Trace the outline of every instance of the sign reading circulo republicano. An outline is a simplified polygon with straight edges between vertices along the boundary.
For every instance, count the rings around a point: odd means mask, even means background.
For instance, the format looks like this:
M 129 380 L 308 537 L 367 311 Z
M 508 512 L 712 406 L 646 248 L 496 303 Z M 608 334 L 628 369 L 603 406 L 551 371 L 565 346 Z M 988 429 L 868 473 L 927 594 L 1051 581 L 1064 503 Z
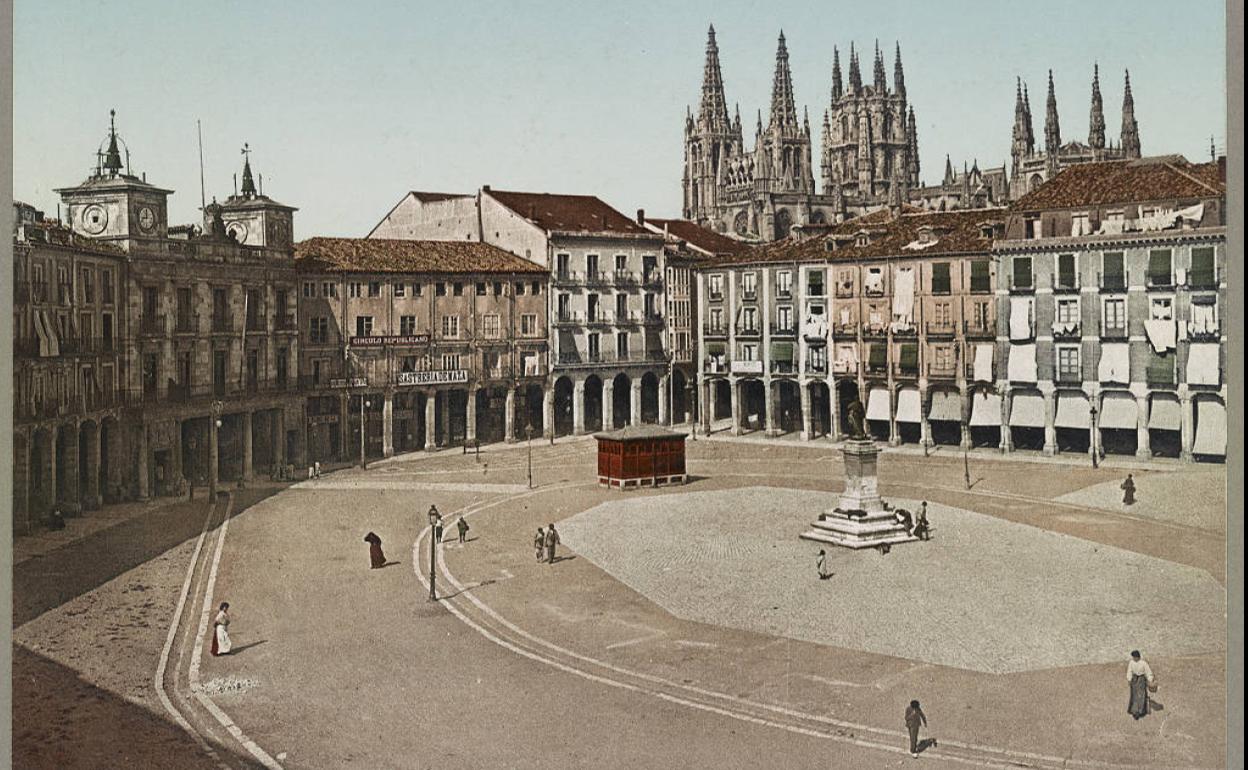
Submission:
M 430 338 L 428 334 L 418 334 L 414 335 L 388 335 L 366 336 L 353 336 L 349 338 L 349 346 L 354 347 L 361 347 L 406 346 L 427 344 Z

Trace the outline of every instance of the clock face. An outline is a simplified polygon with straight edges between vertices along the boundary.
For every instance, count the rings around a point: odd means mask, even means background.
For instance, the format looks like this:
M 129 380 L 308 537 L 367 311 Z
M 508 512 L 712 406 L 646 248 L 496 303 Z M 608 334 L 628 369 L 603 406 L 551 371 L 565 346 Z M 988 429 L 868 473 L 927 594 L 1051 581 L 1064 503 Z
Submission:
M 104 207 L 97 204 L 88 205 L 83 211 L 82 216 L 82 226 L 85 231 L 90 234 L 95 235 L 102 233 L 108 225 L 108 212 Z
M 156 217 L 154 212 L 151 207 L 145 206 L 138 210 L 138 223 L 141 230 L 146 233 L 150 233 L 154 231 L 156 223 Z
M 229 236 L 241 244 L 246 241 L 247 234 L 248 230 L 245 222 L 241 221 L 234 221 L 228 223 L 226 227 L 226 231 Z

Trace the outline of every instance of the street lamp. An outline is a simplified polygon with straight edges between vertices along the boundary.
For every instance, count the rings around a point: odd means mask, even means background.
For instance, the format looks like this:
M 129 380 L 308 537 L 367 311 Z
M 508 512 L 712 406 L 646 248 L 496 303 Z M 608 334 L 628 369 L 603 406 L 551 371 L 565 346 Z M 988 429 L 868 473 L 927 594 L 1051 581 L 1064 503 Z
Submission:
M 222 425 L 221 417 L 224 406 L 222 400 L 214 400 L 210 407 L 210 425 L 209 468 L 210 504 L 216 502 L 218 490 L 218 456 L 219 452 L 218 445 L 218 432 Z
M 430 586 L 429 601 L 437 601 L 436 588 L 436 537 L 437 525 L 441 519 L 441 515 L 437 510 L 435 505 L 431 505 L 428 515 L 430 530 L 430 578 L 429 582 Z
M 1097 437 L 1098 433 L 1096 420 L 1097 416 L 1097 410 L 1094 404 L 1090 404 L 1089 410 L 1090 418 L 1090 451 L 1093 469 L 1098 468 L 1098 454 Z
M 532 445 L 531 440 L 533 432 L 533 426 L 530 419 L 526 424 L 525 428 L 527 449 L 527 480 L 529 489 L 533 489 L 533 475 L 532 452 Z
M 698 411 L 695 404 L 695 398 L 697 390 L 694 383 L 691 381 L 686 383 L 687 405 L 690 411 L 691 432 L 693 440 L 697 440 Z
M 365 447 L 366 419 L 366 407 L 371 409 L 371 401 L 364 398 L 362 393 L 360 399 L 360 460 L 362 469 L 367 470 L 366 460 Z

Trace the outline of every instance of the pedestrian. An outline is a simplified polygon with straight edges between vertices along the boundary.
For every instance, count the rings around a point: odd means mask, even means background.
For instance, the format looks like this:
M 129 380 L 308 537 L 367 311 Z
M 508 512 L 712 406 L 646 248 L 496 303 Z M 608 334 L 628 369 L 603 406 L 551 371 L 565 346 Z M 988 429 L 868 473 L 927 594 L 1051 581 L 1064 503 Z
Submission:
M 458 542 L 461 544 L 465 543 L 466 535 L 469 530 L 469 526 L 461 514 L 456 523 L 458 535 Z
M 222 602 L 219 606 L 219 611 L 214 621 L 214 632 L 211 645 L 211 655 L 216 656 L 229 654 L 232 648 L 232 642 L 228 633 L 228 626 L 230 621 L 228 611 L 230 606 L 228 602 Z
M 544 561 L 545 539 L 545 533 L 543 529 L 539 527 L 534 538 L 533 545 L 534 545 L 536 561 L 540 563 Z
M 1132 474 L 1128 473 L 1127 477 L 1120 486 L 1123 491 L 1123 505 L 1133 505 L 1135 501 L 1135 485 Z
M 315 461 L 313 466 L 314 470 L 315 478 L 321 478 L 321 466 L 319 461 Z
M 911 757 L 918 758 L 919 744 L 918 738 L 921 727 L 926 727 L 927 723 L 926 717 L 917 700 L 912 700 L 905 711 L 904 719 L 909 735 Z
M 905 529 L 905 530 L 908 535 L 912 533 L 913 525 L 913 518 L 911 513 L 905 509 L 898 509 L 896 516 L 898 521 Z
M 1148 663 L 1142 659 L 1141 654 L 1137 649 L 1130 653 L 1131 659 L 1128 664 L 1127 675 L 1130 693 L 1128 707 L 1128 712 L 1137 720 L 1149 713 L 1150 709 L 1149 691 L 1156 691 L 1155 678 Z
M 817 556 L 816 563 L 818 574 L 820 580 L 826 580 L 833 575 L 827 570 L 826 559 L 826 555 L 824 550 L 820 549 Z
M 64 517 L 59 508 L 54 508 L 49 516 L 48 525 L 49 530 L 57 531 L 64 530 L 66 525 Z
M 560 542 L 560 538 L 553 524 L 549 524 L 545 536 L 546 558 L 547 563 L 553 564 L 555 561 L 556 547 Z
M 372 569 L 377 569 L 385 566 L 386 561 L 382 547 L 382 542 L 379 536 L 370 531 L 364 538 L 364 542 L 370 543 L 370 560 Z
M 914 535 L 923 540 L 930 540 L 930 528 L 927 515 L 927 503 L 923 500 L 917 513 L 914 526 Z

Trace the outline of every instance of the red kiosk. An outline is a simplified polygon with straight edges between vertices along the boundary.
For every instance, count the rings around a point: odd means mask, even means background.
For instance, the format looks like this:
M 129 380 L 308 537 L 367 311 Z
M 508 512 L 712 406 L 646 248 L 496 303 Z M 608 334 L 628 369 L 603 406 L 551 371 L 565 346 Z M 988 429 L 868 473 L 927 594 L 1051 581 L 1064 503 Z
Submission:
M 598 479 L 601 486 L 620 488 L 651 486 L 686 482 L 685 443 L 687 434 L 647 425 L 626 427 L 618 430 L 595 434 L 598 444 Z

